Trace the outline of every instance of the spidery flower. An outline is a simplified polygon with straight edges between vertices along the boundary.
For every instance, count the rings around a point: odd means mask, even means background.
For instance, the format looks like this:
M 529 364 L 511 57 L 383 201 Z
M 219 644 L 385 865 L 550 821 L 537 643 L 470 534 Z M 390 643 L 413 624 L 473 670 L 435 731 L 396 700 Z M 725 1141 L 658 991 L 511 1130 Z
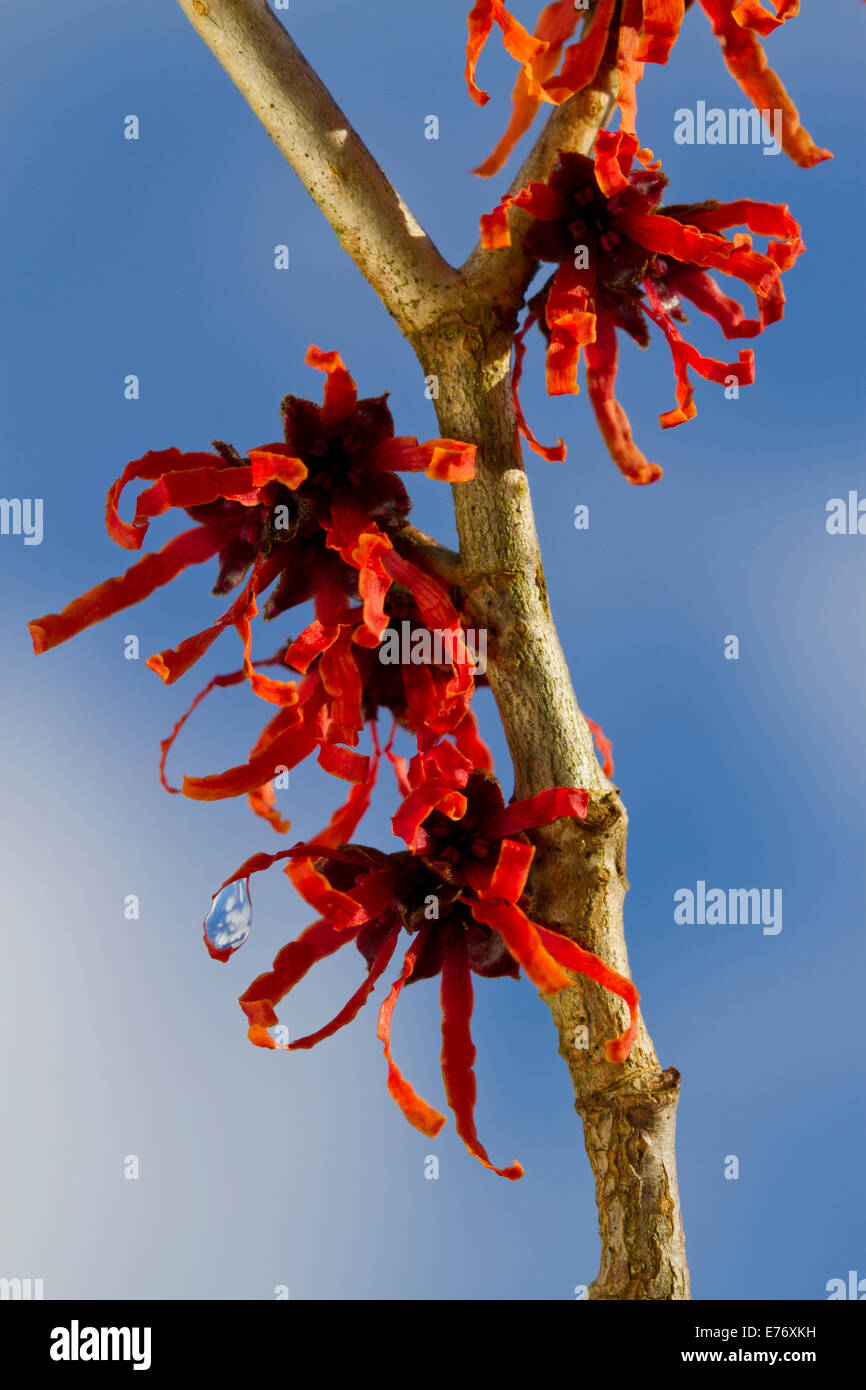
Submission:
M 744 200 L 661 207 L 660 202 L 667 180 L 659 171 L 632 169 L 637 137 L 600 131 L 593 159 L 578 154 L 560 153 L 548 184 L 532 182 L 516 195 L 506 195 L 493 213 L 480 219 L 483 244 L 492 248 L 511 244 L 507 210 L 516 206 L 534 219 L 522 242 L 529 255 L 557 263 L 557 270 L 530 305 L 530 314 L 516 340 L 514 386 L 519 429 L 535 451 L 549 459 L 565 458 L 565 445 L 542 446 L 529 430 L 517 398 L 527 329 L 538 320 L 547 340 L 546 381 L 549 395 L 575 394 L 581 348 L 586 352 L 587 388 L 603 438 L 614 461 L 629 481 L 643 485 L 661 476 L 659 465 L 648 462 L 634 442 L 627 417 L 614 396 L 617 361 L 617 330 L 624 330 L 642 346 L 649 345 L 649 320 L 663 332 L 672 353 L 676 379 L 676 406 L 659 417 L 662 429 L 678 425 L 696 416 L 689 369 L 718 384 L 750 384 L 754 378 L 753 352 L 741 349 L 735 364 L 706 357 L 684 339 L 676 324 L 685 321 L 684 299 L 717 322 L 726 338 L 752 338 L 781 317 L 785 301 L 780 278 L 804 249 L 798 225 L 786 206 Z M 758 317 L 749 319 L 739 303 L 722 292 L 709 270 L 741 280 L 756 294 Z M 770 239 L 765 253 L 755 250 L 749 233 L 722 234 L 740 224 Z
M 340 842 L 347 825 L 332 826 L 316 840 L 273 855 L 253 855 L 226 883 L 238 882 L 284 858 L 289 878 L 321 918 L 280 951 L 271 970 L 257 978 L 241 998 L 251 1041 L 260 1046 L 292 1051 L 311 1047 L 354 1019 L 390 963 L 403 928 L 412 936 L 401 971 L 379 1009 L 378 1035 L 385 1051 L 388 1090 L 414 1128 L 432 1137 L 445 1124 L 445 1117 L 417 1094 L 393 1060 L 390 1036 L 394 1008 L 405 985 L 441 974 L 442 1032 L 442 1071 L 447 1099 L 466 1147 L 487 1167 L 512 1180 L 523 1175 L 519 1163 L 497 1169 L 478 1138 L 474 1117 L 476 1089 L 470 1024 L 473 1004 L 472 973 L 492 978 L 524 972 L 543 993 L 551 994 L 572 983 L 569 971 L 586 975 L 625 1000 L 631 1020 L 623 1035 L 604 1044 L 610 1063 L 626 1059 L 638 1030 L 638 994 L 633 984 L 558 930 L 533 920 L 524 905 L 526 881 L 535 851 L 524 832 L 562 817 L 585 817 L 588 797 L 583 789 L 554 788 L 507 806 L 494 775 L 446 741 L 412 759 L 403 782 L 405 797 L 393 820 L 395 833 L 406 842 L 407 850 L 392 854 Z M 367 976 L 337 1016 L 313 1034 L 279 1045 L 267 1031 L 277 1023 L 276 1006 L 316 962 L 353 940 L 367 963 Z

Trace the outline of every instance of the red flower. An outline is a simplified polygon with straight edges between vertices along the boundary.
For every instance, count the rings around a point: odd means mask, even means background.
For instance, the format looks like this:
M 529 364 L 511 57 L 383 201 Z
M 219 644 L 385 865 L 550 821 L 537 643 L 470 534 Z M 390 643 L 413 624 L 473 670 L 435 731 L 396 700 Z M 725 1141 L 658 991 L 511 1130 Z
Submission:
M 636 87 L 643 75 L 645 63 L 666 64 L 691 0 L 623 0 L 617 15 L 617 0 L 598 0 L 578 43 L 565 47 L 582 15 L 571 0 L 558 0 L 543 10 L 534 33 L 540 51 L 532 57 L 530 36 L 524 31 L 519 53 L 505 44 L 524 65 L 514 89 L 512 118 L 495 150 L 474 172 L 489 177 L 500 170 L 544 101 L 560 104 L 591 84 L 597 75 L 610 37 L 615 34 L 619 89 L 618 104 L 622 114 L 621 132 L 635 134 Z M 759 40 L 799 12 L 799 0 L 775 0 L 775 16 L 757 0 L 699 0 L 721 44 L 727 68 L 759 111 L 782 111 L 782 147 L 803 168 L 833 156 L 817 147 L 800 124 L 798 111 L 769 65 Z M 470 83 L 470 92 L 476 100 L 488 98 Z M 642 162 L 648 163 L 652 152 L 642 151 Z M 562 68 L 555 71 L 562 56 Z
M 675 366 L 677 407 L 659 416 L 663 429 L 681 424 L 697 414 L 687 369 L 723 385 L 732 379 L 742 386 L 754 380 L 753 352 L 742 349 L 735 364 L 704 357 L 682 337 L 673 320 L 684 322 L 683 298 L 717 321 L 726 338 L 751 338 L 782 316 L 785 301 L 780 278 L 804 249 L 799 227 L 786 206 L 750 201 L 658 207 L 667 179 L 657 171 L 631 169 L 637 137 L 600 131 L 593 160 L 577 154 L 560 153 L 548 184 L 532 183 L 481 220 L 482 240 L 490 248 L 511 244 L 506 209 L 516 205 L 536 219 L 523 240 L 531 255 L 558 263 L 558 269 L 530 305 L 530 314 L 516 340 L 514 386 L 519 429 L 535 451 L 552 460 L 565 458 L 565 446 L 542 447 L 530 432 L 516 399 L 522 369 L 524 333 L 538 319 L 547 337 L 546 380 L 549 395 L 576 394 L 580 349 L 586 348 L 588 390 L 600 429 L 612 458 L 630 482 L 645 484 L 661 477 L 661 468 L 648 461 L 633 442 L 628 420 L 614 395 L 618 328 L 626 331 L 642 346 L 649 344 L 648 318 L 664 332 Z M 723 293 L 709 273 L 710 268 L 741 280 L 755 292 L 759 317 L 749 320 L 741 306 Z M 753 249 L 751 236 L 739 232 L 730 240 L 721 232 L 744 223 L 751 231 L 772 238 L 764 254 Z
M 356 385 L 336 352 L 325 353 L 311 346 L 305 360 L 326 373 L 323 407 L 290 395 L 283 403 L 285 441 L 250 450 L 248 463 L 228 445 L 216 444 L 217 454 L 184 454 L 176 449 L 150 453 L 130 464 L 108 492 L 105 523 L 112 538 L 126 549 L 139 550 L 152 519 L 171 509 L 184 509 L 197 525 L 172 540 L 158 554 L 145 556 L 122 577 L 107 581 L 74 601 L 60 614 L 51 614 L 29 625 L 36 652 L 45 651 L 101 620 L 141 600 L 189 566 L 218 554 L 221 562 L 215 593 L 228 593 L 251 573 L 239 597 L 216 623 L 147 662 L 169 684 L 186 672 L 228 626 L 235 626 L 244 644 L 244 670 L 254 690 L 264 699 L 287 708 L 298 704 L 295 684 L 273 680 L 253 670 L 250 620 L 257 613 L 257 597 L 275 584 L 263 616 L 273 617 L 315 595 L 318 616 L 329 622 L 359 597 L 363 605 L 363 629 L 356 634 L 357 641 L 375 646 L 386 623 L 382 603 L 397 571 L 405 572 L 391 543 L 411 507 L 397 471 L 422 471 L 435 478 L 462 482 L 473 477 L 475 446 L 438 438 L 421 445 L 412 437 L 396 437 L 385 397 L 357 401 Z M 153 483 L 138 496 L 133 523 L 124 522 L 117 511 L 121 491 L 134 479 Z
M 585 974 L 626 1000 L 631 1022 L 623 1035 L 604 1044 L 610 1062 L 624 1061 L 636 1036 L 638 995 L 634 985 L 559 931 L 531 920 L 521 905 L 534 850 L 523 832 L 563 816 L 585 816 L 588 797 L 584 790 L 556 788 L 506 807 L 498 782 L 450 744 L 443 743 L 411 760 L 404 802 L 394 818 L 395 831 L 407 840 L 411 850 L 390 855 L 362 846 L 338 844 L 333 828 L 314 841 L 274 855 L 254 855 L 226 883 L 231 884 L 286 858 L 290 880 L 322 917 L 277 954 L 272 970 L 256 979 L 239 1000 L 249 1022 L 249 1039 L 261 1047 L 279 1047 L 266 1030 L 277 1023 L 276 1006 L 314 963 L 353 940 L 368 964 L 368 975 L 338 1015 L 317 1032 L 281 1046 L 287 1051 L 311 1047 L 354 1019 L 393 956 L 402 926 L 413 936 L 400 974 L 380 1008 L 378 1030 L 388 1068 L 388 1089 L 410 1123 L 432 1137 L 446 1119 L 415 1092 L 393 1061 L 390 1042 L 391 1016 L 404 985 L 440 974 L 443 1023 L 442 1069 L 446 1095 L 466 1147 L 486 1166 L 513 1180 L 523 1175 L 519 1164 L 495 1169 L 478 1138 L 474 1119 L 475 1083 L 470 1025 L 473 1001 L 471 973 L 492 977 L 525 973 L 547 995 L 572 983 L 568 971 Z
M 198 800 L 215 800 L 247 794 L 253 810 L 281 833 L 291 828 L 275 808 L 273 781 L 279 770 L 290 771 L 318 747 L 320 763 L 330 772 L 358 784 L 349 796 L 353 807 L 367 807 L 380 751 L 375 727 L 381 708 L 391 713 L 394 726 L 386 751 L 389 756 L 396 726 L 411 732 L 422 749 L 446 733 L 453 733 L 457 746 L 480 767 L 489 766 L 489 753 L 479 736 L 470 703 L 475 684 L 485 679 L 474 674 L 473 661 L 464 643 L 458 615 L 442 585 L 406 561 L 407 568 L 397 567 L 405 583 L 410 579 L 423 602 L 423 609 L 403 586 L 394 584 L 385 600 L 388 622 L 380 648 L 370 649 L 352 640 L 362 628 L 362 610 L 358 607 L 346 611 L 345 621 L 326 637 L 310 630 L 290 645 L 288 651 L 263 664 L 283 663 L 308 673 L 300 688 L 296 719 L 287 720 L 283 710 L 269 722 L 245 764 L 206 777 L 184 777 L 182 789 L 170 786 L 164 773 L 167 756 L 187 718 L 212 689 L 237 684 L 244 678 L 243 670 L 214 678 L 196 698 L 161 745 L 160 777 L 166 790 Z M 432 637 L 433 654 L 441 661 L 386 663 L 381 660 L 390 634 L 410 647 L 420 636 Z M 336 743 L 357 744 L 359 735 L 368 722 L 374 739 L 374 764 Z

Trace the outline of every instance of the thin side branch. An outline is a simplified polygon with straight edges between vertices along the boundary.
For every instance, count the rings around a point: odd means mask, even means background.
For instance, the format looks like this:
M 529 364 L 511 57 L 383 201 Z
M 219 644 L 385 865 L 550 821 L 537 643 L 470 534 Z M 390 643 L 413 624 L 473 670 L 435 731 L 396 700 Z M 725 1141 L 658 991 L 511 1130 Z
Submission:
M 339 240 L 406 335 L 419 332 L 441 312 L 443 291 L 457 280 L 457 273 L 440 255 L 265 0 L 177 0 L 184 14 L 227 72 L 332 227 Z

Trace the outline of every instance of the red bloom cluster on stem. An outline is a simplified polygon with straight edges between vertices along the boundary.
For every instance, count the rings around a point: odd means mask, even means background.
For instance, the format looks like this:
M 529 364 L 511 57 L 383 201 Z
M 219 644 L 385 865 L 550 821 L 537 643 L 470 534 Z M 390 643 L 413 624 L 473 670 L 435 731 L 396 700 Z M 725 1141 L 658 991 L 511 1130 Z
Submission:
M 625 1000 L 630 1021 L 621 1035 L 605 1043 L 606 1060 L 615 1064 L 627 1058 L 638 1029 L 638 994 L 633 984 L 559 930 L 533 920 L 527 912 L 526 882 L 535 852 L 525 832 L 561 817 L 585 817 L 589 795 L 582 789 L 554 788 L 507 806 L 493 772 L 446 740 L 415 756 L 406 771 L 400 770 L 404 798 L 392 821 L 408 850 L 391 854 L 345 842 L 346 825 L 274 855 L 257 855 L 241 866 L 222 888 L 287 858 L 290 881 L 321 917 L 277 955 L 271 970 L 255 980 L 240 999 L 254 1044 L 291 1051 L 311 1047 L 354 1019 L 392 959 L 403 928 L 412 936 L 399 974 L 379 1010 L 378 1031 L 387 1062 L 389 1091 L 411 1124 L 429 1136 L 438 1133 L 446 1118 L 418 1095 L 393 1060 L 390 1035 L 393 1012 L 403 987 L 421 979 L 441 975 L 442 1071 L 447 1098 L 464 1144 L 485 1166 L 512 1180 L 522 1176 L 521 1164 L 496 1169 L 478 1137 L 474 1117 L 476 1091 L 470 1026 L 473 1004 L 472 973 L 490 978 L 523 973 L 546 995 L 571 984 L 571 972 L 587 976 Z M 287 1044 L 278 1044 L 267 1030 L 278 1024 L 276 1006 L 316 962 L 353 941 L 368 965 L 365 979 L 335 1018 L 315 1032 Z
M 491 249 L 511 244 L 507 210 L 517 207 L 535 219 L 522 241 L 525 250 L 538 259 L 557 263 L 558 269 L 534 300 L 515 346 L 514 390 L 519 429 L 535 451 L 548 459 L 564 459 L 566 445 L 542 446 L 528 428 L 517 397 L 524 356 L 523 335 L 538 320 L 547 340 L 546 378 L 549 395 L 578 393 L 577 371 L 582 348 L 586 354 L 588 391 L 603 438 L 614 461 L 631 483 L 646 484 L 661 476 L 661 467 L 648 461 L 632 439 L 630 424 L 614 393 L 617 364 L 617 330 L 624 330 L 644 348 L 649 342 L 648 319 L 662 331 L 672 353 L 676 379 L 676 406 L 659 416 L 662 429 L 680 425 L 696 415 L 689 369 L 716 383 L 746 385 L 754 381 L 754 353 L 744 348 L 732 364 L 706 357 L 684 339 L 676 323 L 687 321 L 682 304 L 686 300 L 716 321 L 726 338 L 751 338 L 782 317 L 785 300 L 780 278 L 804 249 L 800 229 L 787 207 L 746 200 L 660 207 L 667 180 L 658 169 L 632 168 L 638 138 L 624 133 L 599 132 L 593 159 L 574 153 L 561 153 L 547 184 L 532 182 L 515 195 L 505 195 L 496 211 L 481 219 L 482 242 Z M 756 294 L 757 318 L 748 318 L 740 303 L 722 292 L 709 270 L 740 280 Z M 754 249 L 750 233 L 722 234 L 740 225 L 770 239 L 765 253 Z
M 469 16 L 466 78 L 470 94 L 479 105 L 490 99 L 475 83 L 475 67 L 494 24 L 499 25 L 507 51 L 523 65 L 513 93 L 513 112 L 508 127 L 493 152 L 474 172 L 486 177 L 498 173 L 544 102 L 559 104 L 593 84 L 609 46 L 613 44 L 623 133 L 634 134 L 637 110 L 636 91 L 647 63 L 666 64 L 680 33 L 685 14 L 693 0 L 598 0 L 589 15 L 570 0 L 556 0 L 542 11 L 532 36 L 515 20 L 501 0 L 478 0 Z M 810 167 L 833 156 L 817 146 L 800 123 L 798 110 L 768 63 L 760 41 L 799 12 L 799 0 L 774 0 L 774 14 L 757 0 L 698 0 L 720 44 L 728 70 L 760 112 L 781 112 L 783 149 L 800 167 Z M 569 46 L 581 18 L 586 20 L 580 39 Z
M 210 956 L 225 962 L 249 934 L 249 876 L 283 859 L 293 886 L 321 915 L 242 996 L 252 1042 L 273 1048 L 274 1006 L 315 961 L 353 940 L 368 964 L 366 979 L 334 1021 L 288 1048 L 309 1047 L 355 1017 L 390 960 L 403 927 L 412 935 L 401 974 L 380 1008 L 379 1033 L 388 1063 L 388 1087 L 410 1121 L 428 1135 L 438 1132 L 445 1118 L 414 1093 L 392 1059 L 390 1017 L 403 984 L 442 973 L 443 1078 L 459 1131 L 471 1152 L 492 1168 L 475 1130 L 471 973 L 492 977 L 524 973 L 548 994 L 572 982 L 568 970 L 586 974 L 627 1001 L 631 1022 L 606 1048 L 609 1061 L 623 1061 L 636 1034 L 638 997 L 633 985 L 559 931 L 527 916 L 526 882 L 534 851 L 524 831 L 563 816 L 585 816 L 587 792 L 559 787 L 506 807 L 470 704 L 481 679 L 449 587 L 402 552 L 410 501 L 397 472 L 416 471 L 459 484 L 473 478 L 475 445 L 452 440 L 396 438 L 385 396 L 361 401 L 339 354 L 310 349 L 306 361 L 326 373 L 323 405 L 290 396 L 283 402 L 284 440 L 250 450 L 246 458 L 220 442 L 213 453 L 154 452 L 128 465 L 107 495 L 106 520 L 111 539 L 127 550 L 140 550 L 151 521 L 171 510 L 184 510 L 195 526 L 69 605 L 30 624 L 35 651 L 43 652 L 151 594 L 186 567 L 219 557 L 215 594 L 240 592 L 219 620 L 147 661 L 168 685 L 183 677 L 228 627 L 242 638 L 243 666 L 209 681 L 162 743 L 159 771 L 164 788 L 202 801 L 247 795 L 252 810 L 282 835 L 291 827 L 277 807 L 273 780 L 315 753 L 323 769 L 353 786 L 316 839 L 273 854 L 256 853 L 218 890 L 203 932 Z M 274 711 L 244 764 L 173 787 L 167 779 L 166 760 L 186 720 L 211 691 L 245 683 Z M 350 843 L 370 801 L 383 754 L 393 765 L 402 801 L 392 823 L 408 849 L 389 855 Z M 252 625 L 261 600 L 265 619 L 282 615 L 311 599 L 314 621 L 266 661 L 252 659 Z M 430 659 L 385 662 L 382 651 L 417 640 Z M 144 481 L 130 523 L 117 510 L 125 486 Z M 398 727 L 413 735 L 417 752 L 409 764 L 392 750 Z M 377 727 L 382 710 L 393 720 L 384 749 Z M 370 730 L 372 757 L 355 751 L 364 728 Z M 494 1170 L 514 1179 L 523 1172 L 518 1164 Z M 592 726 L 607 761 L 610 743 Z M 291 680 L 267 673 L 276 666 Z

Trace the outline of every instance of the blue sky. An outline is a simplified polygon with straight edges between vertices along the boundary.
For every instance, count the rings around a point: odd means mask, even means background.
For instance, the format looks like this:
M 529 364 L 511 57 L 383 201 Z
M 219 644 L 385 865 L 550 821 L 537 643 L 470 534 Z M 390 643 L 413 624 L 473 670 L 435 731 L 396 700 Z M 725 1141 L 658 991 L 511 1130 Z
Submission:
M 151 447 L 205 448 L 217 437 L 246 448 L 276 437 L 283 394 L 318 395 L 320 379 L 302 363 L 308 344 L 339 349 L 368 396 L 388 389 L 400 433 L 438 433 L 418 364 L 279 154 L 173 2 L 86 0 L 50 9 L 9 0 L 3 16 L 4 244 L 3 495 L 44 499 L 43 544 L 2 536 L 4 953 L 0 1001 L 7 1122 L 0 1163 L 7 1206 L 0 1276 L 44 1278 L 46 1296 L 269 1298 L 280 1284 L 296 1298 L 568 1298 L 598 1270 L 592 1180 L 548 1010 L 527 982 L 479 981 L 476 1008 L 480 1132 L 497 1162 L 523 1161 L 527 1177 L 507 1185 L 468 1158 L 450 1123 L 434 1142 L 410 1129 L 387 1095 L 373 1006 L 342 1034 L 305 1055 L 270 1055 L 248 1046 L 236 997 L 309 916 L 278 871 L 254 883 L 252 936 L 227 966 L 206 957 L 200 927 L 214 887 L 251 851 L 278 848 L 240 803 L 195 804 L 160 790 L 157 745 L 207 677 L 237 664 L 227 636 L 177 688 L 122 655 L 125 636 L 138 635 L 143 657 L 206 625 L 220 609 L 201 572 L 37 661 L 24 626 L 126 564 L 102 527 L 105 490 L 127 461 Z M 547 399 L 538 342 L 531 346 L 523 405 L 541 437 L 566 436 L 566 463 L 527 460 L 551 600 L 582 707 L 611 735 L 630 821 L 627 926 L 631 963 L 660 1059 L 683 1072 L 678 1161 L 695 1298 L 824 1298 L 826 1281 L 866 1267 L 862 1205 L 863 681 L 865 537 L 827 535 L 826 502 L 866 488 L 862 448 L 861 264 L 854 252 L 862 112 L 858 5 L 824 0 L 768 40 L 768 53 L 831 162 L 805 172 L 754 147 L 679 147 L 672 140 L 677 107 L 744 105 L 700 11 L 691 13 L 668 69 L 649 69 L 640 91 L 640 132 L 665 162 L 676 201 L 744 196 L 791 203 L 809 249 L 787 280 L 787 316 L 756 342 L 757 381 L 734 401 L 698 382 L 696 421 L 662 435 L 656 416 L 674 403 L 667 347 L 623 348 L 620 394 L 642 448 L 666 470 L 653 488 L 630 488 L 607 458 L 585 398 Z M 492 41 L 480 71 L 495 100 L 479 112 L 462 86 L 465 0 L 428 6 L 292 0 L 290 30 L 446 257 L 461 262 L 511 174 L 484 184 L 464 172 L 489 150 L 504 123 L 513 67 Z M 207 700 L 174 752 L 173 773 L 213 771 L 240 760 L 259 732 L 261 707 L 237 689 Z M 674 892 L 697 885 L 783 889 L 783 930 L 675 924 Z M 404 996 L 394 1029 L 397 1058 L 423 1095 L 440 1101 L 437 988 L 426 982 Z M 295 1036 L 330 1017 L 360 980 L 360 957 L 343 952 L 312 975 L 282 1014 Z M 283 804 L 299 837 L 325 823 L 334 785 L 313 768 L 294 772 Z M 414 520 L 446 541 L 454 536 L 448 488 L 413 479 Z M 363 837 L 388 847 L 393 793 L 384 779 Z M 511 777 L 488 695 L 480 711 L 507 792 Z M 705 352 L 724 353 L 710 323 L 689 333 Z M 274 270 L 276 244 L 290 246 L 291 270 Z M 140 376 L 140 400 L 123 399 L 126 374 Z M 723 659 L 726 635 L 740 636 L 740 661 Z M 126 115 L 140 117 L 140 140 L 123 140 Z M 573 529 L 576 505 L 589 505 L 589 530 Z M 440 1160 L 439 1180 L 424 1180 L 427 1153 Z M 440 139 L 423 138 L 427 115 L 439 116 Z M 139 920 L 123 917 L 128 895 L 140 897 Z M 739 1180 L 722 1176 L 730 1154 L 740 1158 Z M 139 1179 L 123 1178 L 127 1156 L 139 1158 Z

